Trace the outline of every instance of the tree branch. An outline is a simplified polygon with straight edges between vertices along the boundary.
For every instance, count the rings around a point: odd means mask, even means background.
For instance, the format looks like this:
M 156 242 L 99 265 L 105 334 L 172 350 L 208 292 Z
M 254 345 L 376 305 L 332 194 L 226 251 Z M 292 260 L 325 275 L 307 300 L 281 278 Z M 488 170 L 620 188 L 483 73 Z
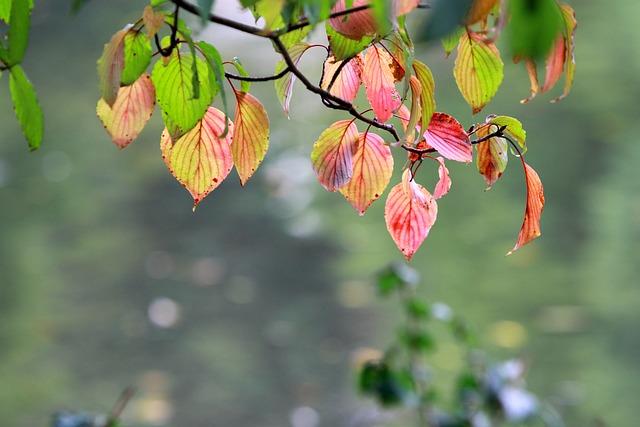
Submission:
M 227 72 L 225 72 L 225 77 L 231 79 L 240 81 L 255 82 L 263 82 L 277 80 L 285 76 L 290 70 L 288 66 L 285 69 L 278 73 L 274 75 L 270 76 L 262 76 L 258 77 L 250 76 L 243 76 Z

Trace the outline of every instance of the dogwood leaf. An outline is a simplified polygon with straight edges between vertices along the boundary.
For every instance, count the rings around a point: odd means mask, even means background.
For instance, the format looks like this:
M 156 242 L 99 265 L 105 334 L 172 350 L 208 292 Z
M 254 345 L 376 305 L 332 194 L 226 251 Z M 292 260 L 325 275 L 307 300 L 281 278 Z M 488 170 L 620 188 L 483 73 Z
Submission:
M 424 136 L 428 145 L 435 148 L 442 156 L 448 159 L 468 163 L 472 161 L 472 148 L 467 133 L 458 121 L 454 118 L 444 113 L 435 112 L 432 116 L 428 126 L 424 134 Z
M 486 190 L 489 190 L 502 174 L 506 168 L 508 160 L 508 143 L 506 139 L 499 137 L 493 137 L 475 145 L 477 152 L 476 163 L 478 170 L 488 184 Z M 478 129 L 477 136 L 481 138 L 490 134 L 490 126 Z
M 351 103 L 356 97 L 359 89 L 362 83 L 362 72 L 363 64 L 362 55 L 358 54 L 352 58 L 343 66 L 343 61 L 337 61 L 332 53 L 324 62 L 323 74 L 321 84 L 321 88 L 342 99 Z
M 235 128 L 231 147 L 233 158 L 240 180 L 242 187 L 248 181 L 263 160 L 269 145 L 269 120 L 266 112 L 259 100 L 249 93 L 235 90 L 236 102 Z
M 339 190 L 358 212 L 362 216 L 366 210 L 382 193 L 387 187 L 393 171 L 393 158 L 389 146 L 385 145 L 383 140 L 379 135 L 368 132 L 360 134 L 353 156 L 353 174 L 349 183 L 339 188 Z
M 424 124 L 429 123 L 435 110 L 435 98 L 434 94 L 435 86 L 433 76 L 429 68 L 421 62 L 417 60 L 413 62 L 413 67 L 415 74 L 419 81 L 421 86 L 420 100 L 421 110 L 421 122 Z
M 435 160 L 439 162 L 439 167 L 438 172 L 439 176 L 439 180 L 434 190 L 433 196 L 436 200 L 442 197 L 448 193 L 451 187 L 451 181 L 448 170 L 445 165 L 444 158 L 438 156 Z
M 125 86 L 129 85 L 136 81 L 145 71 L 151 60 L 151 46 L 148 38 L 139 31 L 131 30 L 125 35 L 124 42 L 124 66 L 121 75 L 121 84 Z
M 11 96 L 15 113 L 24 135 L 27 140 L 30 150 L 34 150 L 40 147 L 43 137 L 44 128 L 43 121 L 43 114 L 33 87 L 20 65 L 16 64 L 9 69 L 10 79 L 9 83 Z
M 565 88 L 564 93 L 553 101 L 556 102 L 567 96 L 571 88 L 575 73 L 575 59 L 574 54 L 575 46 L 574 35 L 577 27 L 577 23 L 574 10 L 568 5 L 564 3 L 559 4 L 562 16 L 564 27 L 564 32 L 566 47 L 565 59 L 566 63 Z
M 231 144 L 233 133 L 233 125 L 229 124 L 226 137 L 221 137 L 225 130 L 225 123 L 226 117 L 224 113 L 210 106 L 200 121 L 173 144 L 171 136 L 166 128 L 161 137 L 161 151 L 167 167 L 174 176 L 190 193 L 194 200 L 193 209 L 227 177 L 233 166 L 233 161 L 231 151 Z
M 393 187 L 388 196 L 385 206 L 385 220 L 387 228 L 392 238 L 405 257 L 409 261 L 426 238 L 437 217 L 437 204 L 431 194 L 423 187 L 412 180 L 410 171 L 408 169 L 403 173 L 402 182 Z
M 354 40 L 342 35 L 333 29 L 327 21 L 325 27 L 330 48 L 332 53 L 336 58 L 338 60 L 342 60 L 350 58 L 360 53 L 373 41 L 373 37 L 368 36 L 364 36 L 360 39 Z
M 149 5 L 144 8 L 142 19 L 147 32 L 147 37 L 150 41 L 158 32 L 164 23 L 165 19 L 165 15 L 161 12 L 157 12 Z
M 130 25 L 115 33 L 107 44 L 105 44 L 102 55 L 97 62 L 97 67 L 99 79 L 99 88 L 100 94 L 107 104 L 112 105 L 114 103 L 120 86 L 122 71 L 124 67 L 124 53 L 125 37 L 131 27 Z
M 144 127 L 151 116 L 153 112 L 155 104 L 155 90 L 151 78 L 148 74 L 145 73 L 131 85 L 120 88 L 114 104 L 110 106 L 102 98 L 98 101 L 97 110 L 97 114 L 113 141 L 121 149 L 125 147 L 135 139 Z
M 398 109 L 401 104 L 400 96 L 394 86 L 395 78 L 391 67 L 395 64 L 391 56 L 384 48 L 374 45 L 369 48 L 364 57 L 363 79 L 365 86 L 366 95 L 378 121 L 384 123 L 393 115 L 394 111 Z
M 541 232 L 539 223 L 545 202 L 541 180 L 535 170 L 528 165 L 522 160 L 523 166 L 525 171 L 525 175 L 527 190 L 527 199 L 524 220 L 518 238 L 517 242 L 513 249 L 506 254 L 509 255 L 518 249 L 540 236 Z
M 378 24 L 371 8 L 370 8 L 346 15 L 332 18 L 327 21 L 329 26 L 339 33 L 350 39 L 359 40 L 364 36 L 373 37 L 378 31 Z M 339 0 L 332 9 L 332 13 L 340 12 L 346 10 L 345 0 Z M 353 0 L 353 7 L 357 7 L 369 4 L 369 0 Z
M 455 62 L 453 73 L 458 86 L 464 98 L 471 107 L 474 114 L 480 111 L 493 97 L 497 91 L 503 79 L 503 64 L 499 52 L 495 46 L 482 40 L 480 36 L 467 31 L 463 32 L 458 45 L 458 56 Z
M 334 123 L 320 135 L 319 139 L 314 144 L 311 155 L 312 166 L 319 182 L 329 191 L 335 191 L 346 184 L 351 180 L 353 173 L 353 158 L 355 150 L 359 140 L 359 136 L 357 128 L 353 120 L 345 120 Z
M 289 71 L 285 76 L 275 81 L 276 92 L 278 97 L 287 117 L 289 116 L 289 105 L 293 90 L 293 85 L 296 78 L 294 74 Z M 298 43 L 290 47 L 287 51 L 295 65 L 297 65 L 303 53 L 312 46 L 307 43 L 303 42 L 302 43 Z M 275 74 L 277 74 L 286 69 L 287 65 L 285 61 L 283 60 L 277 63 Z
M 495 116 L 491 115 L 487 117 L 486 123 L 490 124 L 494 124 L 500 127 L 505 126 L 504 132 L 510 135 L 517 142 L 521 149 L 521 153 L 523 154 L 527 151 L 526 138 L 526 133 L 522 126 L 521 122 L 516 119 L 512 117 L 506 116 Z
M 540 93 L 544 93 L 553 87 L 559 79 L 564 70 L 566 49 L 565 48 L 565 40 L 563 35 L 559 34 L 552 46 L 545 61 L 546 68 L 545 81 Z

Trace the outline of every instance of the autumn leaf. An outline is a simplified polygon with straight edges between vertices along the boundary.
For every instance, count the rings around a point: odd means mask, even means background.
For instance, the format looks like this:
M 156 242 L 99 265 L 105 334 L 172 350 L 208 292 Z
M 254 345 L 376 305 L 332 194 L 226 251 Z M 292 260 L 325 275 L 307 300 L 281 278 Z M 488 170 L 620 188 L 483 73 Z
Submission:
M 539 91 L 539 84 L 537 72 L 537 67 L 535 62 L 531 59 L 525 59 L 525 64 L 527 72 L 529 77 L 530 83 L 530 97 L 520 100 L 521 104 L 527 103 L 537 95 Z M 521 58 L 515 58 L 514 62 L 518 62 Z
M 193 209 L 227 177 L 233 166 L 233 161 L 231 151 L 231 144 L 233 133 L 233 126 L 229 124 L 227 135 L 223 138 L 219 137 L 225 132 L 225 114 L 213 107 L 209 107 L 202 119 L 198 121 L 196 125 L 173 144 L 172 139 L 167 130 L 162 133 L 161 142 L 161 152 L 169 170 L 176 178 L 190 193 L 194 200 Z
M 147 5 L 143 11 L 142 19 L 147 32 L 147 37 L 150 41 L 158 32 L 164 23 L 165 19 L 165 15 L 163 13 L 154 11 L 153 7 Z
M 551 48 L 545 62 L 546 68 L 545 81 L 540 93 L 544 93 L 553 87 L 559 79 L 564 70 L 565 62 L 565 40 L 563 35 L 559 34 Z
M 377 33 L 378 27 L 373 11 L 369 8 L 345 16 L 341 16 L 329 19 L 327 22 L 335 31 L 351 39 L 359 40 L 366 36 L 371 37 Z M 339 0 L 332 9 L 332 14 L 346 10 L 345 0 Z M 358 7 L 369 4 L 369 0 L 353 0 L 352 7 Z
M 493 124 L 499 127 L 505 127 L 504 133 L 509 135 L 519 144 L 521 155 L 527 152 L 526 138 L 526 133 L 522 126 L 521 122 L 512 117 L 506 116 L 501 116 L 489 115 L 486 120 L 486 124 Z
M 353 173 L 353 157 L 359 138 L 358 130 L 353 120 L 343 120 L 333 124 L 321 134 L 318 140 L 314 144 L 311 155 L 312 166 L 319 182 L 329 191 L 335 191 L 346 184 L 351 180 Z
M 486 19 L 488 15 L 498 2 L 498 0 L 473 0 L 471 7 L 467 15 L 466 20 L 466 24 L 469 25 L 479 22 Z
M 421 62 L 417 60 L 413 62 L 413 67 L 415 74 L 419 81 L 421 86 L 420 100 L 421 110 L 421 122 L 424 124 L 429 123 L 435 110 L 435 98 L 434 94 L 435 86 L 433 76 L 429 68 Z
M 166 66 L 160 60 L 155 64 L 152 77 L 156 90 L 157 101 L 163 112 L 170 119 L 168 123 L 165 119 L 165 124 L 171 133 L 171 137 L 175 139 L 192 129 L 203 117 L 214 97 L 216 88 L 212 87 L 213 79 L 209 78 L 209 69 L 205 62 L 189 53 L 175 54 Z M 199 96 L 195 98 L 193 79 L 193 61 L 195 61 L 198 72 Z
M 559 4 L 563 20 L 566 49 L 565 57 L 566 63 L 565 88 L 563 94 L 552 102 L 557 102 L 568 95 L 572 85 L 575 73 L 575 59 L 574 54 L 575 46 L 574 35 L 577 27 L 577 23 L 574 10 L 568 5 L 564 3 Z
M 405 257 L 409 261 L 426 238 L 436 219 L 438 210 L 437 204 L 431 194 L 423 187 L 412 180 L 410 171 L 408 169 L 403 172 L 402 183 L 396 185 L 390 192 L 385 205 L 385 220 L 387 228 L 394 241 Z
M 362 55 L 359 54 L 350 59 L 345 65 L 343 61 L 337 61 L 333 53 L 325 60 L 321 84 L 321 88 L 325 90 L 329 90 L 329 93 L 351 103 L 356 97 L 362 82 L 362 72 L 363 64 Z
M 517 242 L 513 249 L 506 254 L 509 255 L 518 249 L 540 236 L 541 232 L 539 223 L 545 202 L 541 180 L 535 170 L 528 165 L 522 160 L 523 166 L 525 171 L 525 175 L 527 190 L 527 199 L 524 220 L 518 238 Z
M 393 169 L 393 158 L 389 146 L 385 145 L 383 139 L 377 134 L 366 132 L 360 134 L 353 156 L 353 174 L 349 183 L 339 188 L 339 190 L 358 212 L 362 216 L 366 210 L 382 193 L 388 185 Z
M 491 100 L 496 93 L 503 79 L 503 64 L 499 52 L 495 46 L 482 40 L 481 36 L 466 31 L 463 32 L 458 45 L 458 56 L 455 62 L 453 73 L 458 86 L 464 98 L 471 107 L 474 114 L 482 110 L 485 105 Z
M 130 25 L 115 33 L 107 44 L 105 44 L 102 55 L 97 62 L 97 67 L 99 79 L 99 89 L 101 98 L 109 105 L 113 105 L 115 101 L 120 86 L 122 71 L 124 67 L 124 53 L 125 37 L 129 30 L 132 26 Z
M 259 100 L 249 93 L 235 90 L 236 104 L 235 129 L 231 146 L 233 158 L 240 180 L 242 187 L 248 181 L 263 160 L 269 145 L 269 120 L 266 112 Z
M 295 75 L 289 71 L 285 76 L 275 81 L 276 92 L 278 97 L 287 117 L 289 116 L 289 105 L 293 89 L 293 85 L 295 81 Z M 287 51 L 294 64 L 297 65 L 305 51 L 312 46 L 307 43 L 303 42 L 291 46 Z M 283 60 L 278 62 L 276 66 L 275 75 L 287 68 L 287 63 Z
M 449 172 L 444 163 L 444 158 L 438 157 L 434 159 L 439 162 L 439 167 L 438 172 L 439 176 L 439 180 L 435 187 L 433 195 L 434 199 L 439 199 L 448 193 L 451 187 L 451 180 L 449 174 Z
M 144 127 L 151 116 L 153 112 L 155 104 L 155 89 L 150 76 L 145 73 L 141 76 L 133 84 L 121 88 L 118 93 L 115 101 L 113 105 L 109 106 L 103 98 L 99 99 L 97 107 L 97 114 L 113 141 L 121 149 L 125 147 L 135 139 Z
M 460 123 L 454 118 L 444 113 L 435 112 L 432 116 L 428 126 L 424 134 L 427 144 L 433 147 L 444 157 L 451 160 L 468 163 L 472 161 L 472 148 L 467 133 Z
M 363 79 L 367 98 L 372 107 L 377 120 L 382 123 L 386 122 L 401 105 L 401 98 L 394 86 L 395 78 L 392 68 L 394 62 L 390 55 L 384 48 L 374 45 L 369 48 L 364 57 Z
M 405 129 L 405 134 L 402 138 L 403 141 L 407 141 L 409 142 L 414 141 L 415 135 L 415 129 L 421 118 L 421 111 L 422 113 L 420 98 L 421 98 L 422 88 L 421 84 L 417 77 L 411 74 L 410 79 L 411 101 L 411 108 L 409 114 L 409 122 L 402 124 Z
M 475 145 L 477 151 L 476 164 L 479 172 L 484 178 L 487 183 L 486 191 L 489 190 L 502 174 L 506 168 L 508 160 L 508 143 L 506 139 L 499 137 L 492 137 L 485 141 L 479 143 Z M 493 130 L 494 126 L 486 126 L 480 128 L 477 133 L 478 138 L 482 138 L 488 136 Z

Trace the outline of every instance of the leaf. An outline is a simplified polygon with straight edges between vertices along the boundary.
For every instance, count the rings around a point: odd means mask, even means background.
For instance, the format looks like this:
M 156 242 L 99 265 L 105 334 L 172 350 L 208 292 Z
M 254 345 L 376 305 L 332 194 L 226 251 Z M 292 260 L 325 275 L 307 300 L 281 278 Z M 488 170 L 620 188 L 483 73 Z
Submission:
M 288 118 L 289 116 L 289 105 L 293 89 L 293 84 L 295 81 L 295 75 L 289 71 L 285 76 L 275 81 L 275 85 L 277 96 Z M 296 66 L 300 60 L 304 52 L 312 46 L 304 42 L 295 45 L 288 49 L 288 53 L 291 59 Z M 288 67 L 284 59 L 277 63 L 275 74 L 278 74 Z
M 367 209 L 385 190 L 390 180 L 393 169 L 393 158 L 390 149 L 379 135 L 366 132 L 360 134 L 353 157 L 353 174 L 349 183 L 339 188 L 339 190 L 358 212 L 362 216 Z
M 507 36 L 512 48 L 512 53 L 525 58 L 534 59 L 546 57 L 562 27 L 562 17 L 556 0 L 509 0 L 509 8 L 510 20 L 507 30 Z
M 469 25 L 479 22 L 486 19 L 488 15 L 498 2 L 498 0 L 473 0 L 471 7 L 467 15 L 466 24 Z
M 144 8 L 142 19 L 147 32 L 147 37 L 150 41 L 158 32 L 163 25 L 165 21 L 165 16 L 163 13 L 154 11 L 153 7 L 149 5 Z
M 435 98 L 434 94 L 435 86 L 434 80 L 431 71 L 426 65 L 419 61 L 414 61 L 413 66 L 414 72 L 420 83 L 421 87 L 420 99 L 421 109 L 421 121 L 423 125 L 429 123 L 435 110 Z
M 559 34 L 546 59 L 546 70 L 545 81 L 540 92 L 543 93 L 552 88 L 556 83 L 564 70 L 565 60 L 565 40 L 563 35 Z
M 30 25 L 30 15 L 33 4 L 25 0 L 14 0 L 11 2 L 10 17 L 10 24 L 7 33 L 7 44 L 9 65 L 19 64 L 22 60 L 26 51 L 28 41 Z
M 521 100 L 520 103 L 527 103 L 536 96 L 539 90 L 539 84 L 538 80 L 536 63 L 530 59 L 525 59 L 525 64 L 530 81 L 531 93 L 530 97 Z
M 523 154 L 527 151 L 526 140 L 526 133 L 522 126 L 521 122 L 516 119 L 512 117 L 506 116 L 495 116 L 491 115 L 487 117 L 486 123 L 494 124 L 500 127 L 506 126 L 505 130 L 504 132 L 508 134 L 517 141 L 519 145 L 522 150 L 521 153 Z
M 174 176 L 190 193 L 194 199 L 194 208 L 227 177 L 233 166 L 233 161 L 230 147 L 233 133 L 233 126 L 229 124 L 229 130 L 226 137 L 221 137 L 227 125 L 224 113 L 210 106 L 203 117 L 194 127 L 172 144 L 172 139 L 167 130 L 162 133 L 161 142 L 161 152 L 169 170 Z
M 456 119 L 444 113 L 435 112 L 424 134 L 427 144 L 433 147 L 444 157 L 448 159 L 468 163 L 472 161 L 472 148 L 467 133 Z
M 443 37 L 441 41 L 445 50 L 445 57 L 449 58 L 448 57 L 458 44 L 461 36 L 466 30 L 462 27 L 458 27 L 449 34 Z
M 360 53 L 373 41 L 373 37 L 368 36 L 364 36 L 360 39 L 355 40 L 345 37 L 333 29 L 327 21 L 325 27 L 331 51 L 338 61 L 350 58 Z
M 539 223 L 545 202 L 541 180 L 535 170 L 528 165 L 522 160 L 523 166 L 525 171 L 525 175 L 527 190 L 527 199 L 524 220 L 518 238 L 517 242 L 513 249 L 506 254 L 509 255 L 518 249 L 540 236 L 541 232 Z
M 195 99 L 193 91 L 193 73 L 192 68 L 194 56 L 187 53 L 179 53 L 172 58 L 166 66 L 159 61 L 155 64 L 152 77 L 156 90 L 156 95 L 158 104 L 174 126 L 171 136 L 175 139 L 187 132 L 199 122 L 207 110 L 213 98 L 213 92 L 207 66 L 201 59 L 195 58 L 199 76 L 200 96 Z M 168 125 L 166 119 L 164 124 Z
M 409 122 L 402 124 L 405 129 L 405 135 L 400 139 L 403 141 L 414 141 L 415 137 L 415 129 L 418 123 L 421 119 L 421 99 L 422 87 L 417 77 L 411 74 L 410 78 L 411 100 L 411 109 L 409 113 Z
M 359 136 L 357 128 L 353 120 L 344 120 L 334 123 L 320 135 L 319 139 L 314 144 L 311 155 L 312 166 L 318 180 L 323 187 L 329 191 L 335 191 L 346 184 L 351 180 L 353 173 L 353 158 L 355 150 L 359 140 Z
M 269 142 L 269 120 L 266 112 L 263 106 L 258 99 L 248 93 L 240 91 L 234 91 L 236 98 L 236 105 L 235 128 L 231 147 L 233 158 L 240 180 L 242 187 L 249 180 L 262 161 L 268 148 Z
M 387 228 L 392 238 L 405 257 L 409 261 L 426 238 L 436 219 L 438 210 L 436 201 L 425 188 L 411 180 L 411 174 L 408 169 L 403 172 L 402 183 L 396 185 L 390 192 L 385 205 L 385 220 Z
M 223 111 L 227 117 L 228 115 L 228 106 L 224 84 L 225 72 L 221 56 L 215 47 L 203 41 L 196 42 L 196 44 L 205 57 L 209 71 L 209 75 L 214 77 L 222 99 L 223 107 Z
M 153 112 L 155 104 L 155 90 L 151 78 L 148 74 L 144 73 L 138 80 L 131 85 L 121 88 L 114 103 L 111 107 L 102 99 L 98 100 L 97 110 L 97 114 L 109 134 L 116 145 L 121 149 L 125 147 L 135 139 L 147 123 Z
M 386 122 L 400 106 L 402 102 L 400 96 L 394 86 L 395 78 L 391 68 L 393 61 L 388 52 L 383 48 L 372 45 L 364 56 L 363 79 L 367 98 L 372 107 L 377 120 L 382 123 Z
M 462 34 L 458 47 L 458 56 L 455 62 L 453 73 L 458 86 L 464 98 L 471 107 L 474 115 L 480 111 L 490 101 L 497 91 L 503 79 L 503 63 L 495 45 L 486 43 L 478 36 L 467 31 Z
M 335 57 L 332 53 L 325 61 L 323 67 L 323 72 L 321 84 L 321 89 L 328 90 L 331 94 L 351 103 L 355 100 L 359 89 L 362 83 L 362 76 L 363 62 L 362 55 L 358 54 L 352 58 L 343 66 L 344 61 L 337 61 Z
M 477 152 L 476 163 L 478 170 L 487 183 L 487 187 L 485 191 L 489 190 L 502 174 L 506 168 L 508 160 L 508 143 L 505 138 L 498 137 L 494 137 L 475 145 Z M 481 138 L 486 136 L 492 132 L 491 126 L 478 128 L 477 136 Z
M 124 65 L 121 76 L 121 84 L 125 86 L 129 85 L 136 81 L 145 71 L 151 60 L 151 46 L 148 38 L 143 35 L 140 31 L 131 30 L 125 35 L 124 42 Z
M 209 14 L 215 2 L 215 0 L 198 0 L 198 6 L 200 10 L 201 23 L 203 26 L 207 23 Z
M 451 187 L 451 180 L 449 174 L 449 172 L 444 163 L 444 159 L 441 157 L 436 158 L 440 165 L 438 171 L 439 176 L 439 180 L 435 187 L 433 195 L 434 199 L 439 199 L 448 193 Z
M 43 136 L 43 114 L 33 87 L 20 65 L 14 65 L 9 69 L 10 75 L 10 90 L 16 115 L 29 146 L 30 150 L 34 150 L 40 147 Z
M 400 16 L 405 15 L 414 10 L 419 6 L 420 0 L 393 0 L 395 15 Z
M 565 53 L 566 67 L 565 86 L 564 93 L 552 102 L 557 102 L 568 95 L 573 82 L 575 71 L 575 59 L 574 55 L 575 45 L 574 37 L 577 26 L 577 22 L 574 10 L 568 5 L 564 3 L 559 4 L 563 20 L 566 46 L 566 55 Z
M 109 42 L 104 47 L 102 55 L 97 62 L 100 96 L 107 104 L 112 105 L 115 101 L 120 85 L 122 71 L 124 67 L 124 40 L 126 35 L 131 27 L 130 25 L 114 34 Z
M 332 18 L 327 21 L 329 26 L 339 33 L 348 38 L 355 40 L 361 40 L 364 36 L 373 37 L 378 31 L 378 23 L 371 8 L 342 16 Z M 346 10 L 345 0 L 339 0 L 332 9 L 332 14 Z M 368 4 L 368 0 L 353 0 L 353 7 L 359 7 Z
M 245 77 L 249 77 L 249 74 L 239 61 L 238 58 L 234 58 L 232 62 L 231 63 L 237 70 L 239 75 Z M 240 81 L 240 85 L 241 91 L 245 92 L 249 92 L 251 84 L 249 81 Z

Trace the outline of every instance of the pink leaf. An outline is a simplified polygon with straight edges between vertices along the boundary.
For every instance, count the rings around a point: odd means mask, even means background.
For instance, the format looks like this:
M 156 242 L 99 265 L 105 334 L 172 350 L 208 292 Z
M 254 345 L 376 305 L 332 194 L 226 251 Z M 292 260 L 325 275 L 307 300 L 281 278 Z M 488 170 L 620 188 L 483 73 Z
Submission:
M 528 165 L 522 160 L 525 171 L 525 176 L 527 188 L 527 199 L 524 219 L 517 242 L 513 249 L 506 254 L 509 255 L 518 249 L 541 235 L 539 220 L 543 210 L 545 201 L 543 191 L 543 187 L 540 179 L 535 170 Z
M 472 161 L 472 148 L 467 133 L 458 121 L 454 118 L 444 113 L 435 112 L 424 134 L 427 144 L 435 148 L 443 157 L 448 159 L 468 163 Z
M 558 80 L 563 72 L 566 58 L 565 57 L 566 52 L 565 49 L 565 40 L 563 35 L 559 34 L 546 59 L 546 72 L 545 81 L 540 93 L 545 92 L 552 88 Z
M 395 13 L 398 17 L 406 14 L 417 8 L 420 4 L 420 0 L 392 0 L 392 5 L 393 3 Z
M 351 39 L 358 40 L 365 36 L 374 36 L 378 29 L 378 25 L 371 9 L 370 8 L 343 16 L 336 17 L 328 20 L 329 25 L 337 32 Z M 345 0 L 338 0 L 331 12 L 334 13 L 346 10 Z M 351 7 L 359 7 L 369 4 L 369 0 L 354 0 Z
M 339 190 L 358 212 L 363 215 L 366 210 L 382 193 L 388 185 L 393 169 L 393 158 L 390 149 L 379 135 L 366 132 L 360 134 L 353 158 L 353 175 L 348 184 L 342 186 Z
M 230 147 L 233 134 L 233 125 L 229 124 L 227 136 L 220 138 L 225 129 L 225 114 L 213 107 L 209 107 L 203 118 L 193 128 L 178 139 L 174 145 L 168 132 L 165 128 L 161 138 L 161 151 L 167 167 L 176 178 L 191 194 L 194 199 L 194 209 L 200 201 L 212 191 L 227 177 L 233 166 L 233 161 Z
M 392 188 L 385 205 L 385 219 L 388 231 L 399 249 L 409 261 L 426 238 L 437 217 L 437 203 L 428 191 L 411 179 L 411 172 L 407 169 L 404 173 L 401 183 Z
M 129 30 L 133 26 L 128 26 L 113 35 L 109 42 L 104 47 L 103 52 L 97 63 L 99 79 L 99 88 L 101 97 L 110 106 L 114 104 L 120 85 L 121 77 L 124 66 L 124 53 L 125 37 Z
M 233 158 L 240 180 L 242 187 L 247 182 L 263 160 L 269 145 L 269 120 L 266 112 L 259 100 L 249 93 L 235 90 L 236 103 L 235 130 L 231 147 Z
M 321 84 L 322 89 L 326 90 L 330 87 L 329 92 L 334 95 L 348 102 L 353 102 L 362 83 L 362 76 L 363 62 L 362 55 L 359 54 L 349 60 L 347 64 L 343 66 L 338 75 L 335 75 L 344 61 L 337 61 L 332 53 L 324 62 L 323 78 Z
M 314 145 L 311 154 L 312 166 L 317 176 L 319 182 L 329 191 L 335 191 L 346 184 L 351 180 L 353 172 L 353 155 L 359 139 L 358 131 L 356 126 L 352 120 L 345 120 L 334 123 L 322 133 Z
M 365 86 L 366 95 L 372 107 L 377 120 L 382 123 L 386 122 L 401 105 L 401 99 L 394 85 L 395 79 L 393 71 L 394 62 L 389 53 L 383 48 L 374 45 L 369 48 L 364 58 L 363 78 Z
M 444 163 L 444 159 L 441 157 L 435 158 L 440 164 L 438 171 L 439 176 L 439 180 L 435 187 L 433 195 L 434 199 L 439 199 L 448 193 L 450 189 L 451 185 L 451 180 L 449 174 L 449 172 Z
M 98 102 L 97 109 L 97 113 L 105 128 L 115 143 L 122 149 L 135 139 L 146 124 L 153 112 L 155 104 L 155 88 L 149 75 L 144 73 L 131 85 L 122 87 L 119 91 L 112 107 L 102 97 Z

